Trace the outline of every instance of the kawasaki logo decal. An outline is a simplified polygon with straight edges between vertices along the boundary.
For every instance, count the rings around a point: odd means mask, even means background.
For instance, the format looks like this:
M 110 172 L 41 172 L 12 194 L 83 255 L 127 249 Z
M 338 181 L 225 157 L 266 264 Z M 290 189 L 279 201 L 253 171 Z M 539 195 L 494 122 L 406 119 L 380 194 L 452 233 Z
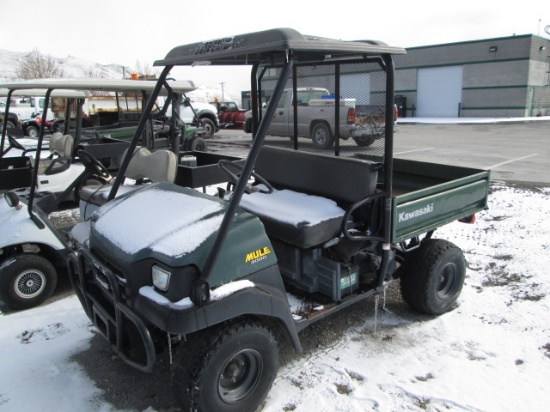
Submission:
M 263 248 L 249 253 L 246 255 L 245 262 L 246 263 L 254 264 L 267 258 L 267 255 L 271 253 L 270 249 L 267 247 L 263 247 Z
M 416 218 L 421 216 L 424 215 L 432 213 L 434 209 L 433 203 L 432 203 L 422 208 L 420 208 L 411 212 L 403 212 L 399 213 L 399 216 L 398 221 L 401 222 L 407 221 L 410 219 Z

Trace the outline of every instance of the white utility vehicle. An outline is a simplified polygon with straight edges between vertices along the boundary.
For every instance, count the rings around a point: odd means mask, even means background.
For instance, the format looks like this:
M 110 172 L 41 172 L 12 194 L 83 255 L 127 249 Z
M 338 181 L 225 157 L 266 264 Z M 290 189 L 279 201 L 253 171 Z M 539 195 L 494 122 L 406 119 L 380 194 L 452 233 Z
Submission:
M 127 150 L 131 143 L 105 139 L 100 141 L 81 141 L 81 110 L 77 109 L 75 136 L 68 134 L 68 121 L 63 135 L 50 137 L 50 144 L 62 146 L 72 143 L 65 160 L 43 159 L 41 154 L 45 136 L 42 126 L 32 158 L 27 148 L 18 145 L 18 139 L 8 134 L 6 125 L 2 129 L 0 167 L 0 191 L 4 191 L 4 201 L 0 201 L 0 284 L 0 300 L 11 309 L 24 309 L 39 305 L 53 293 L 57 282 L 58 275 L 66 273 L 66 258 L 71 249 L 66 240 L 69 228 L 57 230 L 47 216 L 77 188 L 86 181 L 103 182 L 110 180 L 110 174 L 93 153 L 109 153 L 113 148 Z M 48 112 L 50 99 L 54 94 L 61 95 L 77 100 L 80 108 L 83 93 L 96 90 L 130 92 L 148 96 L 156 89 L 162 89 L 162 93 L 173 99 L 181 99 L 182 94 L 195 89 L 192 82 L 184 81 L 176 82 L 169 81 L 162 85 L 144 81 L 91 79 L 87 80 L 60 80 L 0 83 L 0 88 L 8 88 L 8 96 L 22 92 L 28 93 L 28 89 L 42 89 L 46 100 L 43 111 Z M 43 190 L 46 186 L 39 180 L 48 175 L 39 173 L 45 160 L 60 164 L 64 162 L 81 173 L 76 176 L 67 177 L 63 183 L 65 188 L 60 195 L 49 190 Z M 4 155 L 13 150 L 19 150 L 22 155 L 10 157 Z M 172 140 L 182 137 L 177 132 Z M 16 190 L 23 187 L 22 191 Z

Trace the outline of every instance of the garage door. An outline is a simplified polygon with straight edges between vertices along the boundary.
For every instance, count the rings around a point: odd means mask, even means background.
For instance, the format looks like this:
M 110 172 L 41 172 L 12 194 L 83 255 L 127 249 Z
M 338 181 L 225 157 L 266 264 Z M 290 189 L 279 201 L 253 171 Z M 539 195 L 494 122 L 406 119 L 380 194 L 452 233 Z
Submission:
M 370 104 L 370 74 L 347 74 L 341 76 L 341 83 L 340 85 L 341 95 L 346 98 L 356 98 L 356 104 L 362 104 L 360 105 Z
M 418 81 L 417 90 L 418 94 L 417 101 L 417 117 L 458 117 L 459 103 L 461 103 L 462 94 L 463 66 L 453 66 L 452 67 L 421 69 L 418 70 Z

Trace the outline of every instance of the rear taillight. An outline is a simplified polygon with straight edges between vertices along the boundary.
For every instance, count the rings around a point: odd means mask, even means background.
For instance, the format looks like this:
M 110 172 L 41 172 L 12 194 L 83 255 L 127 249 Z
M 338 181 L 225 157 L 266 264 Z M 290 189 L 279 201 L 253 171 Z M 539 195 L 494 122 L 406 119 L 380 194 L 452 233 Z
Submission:
M 460 222 L 470 224 L 474 224 L 476 221 L 476 215 L 474 214 L 467 216 L 461 219 L 459 219 Z
M 38 117 L 35 117 L 35 120 L 38 125 L 40 125 L 42 120 L 40 116 L 36 116 Z
M 355 110 L 354 108 L 350 108 L 348 109 L 347 118 L 347 124 L 355 124 Z

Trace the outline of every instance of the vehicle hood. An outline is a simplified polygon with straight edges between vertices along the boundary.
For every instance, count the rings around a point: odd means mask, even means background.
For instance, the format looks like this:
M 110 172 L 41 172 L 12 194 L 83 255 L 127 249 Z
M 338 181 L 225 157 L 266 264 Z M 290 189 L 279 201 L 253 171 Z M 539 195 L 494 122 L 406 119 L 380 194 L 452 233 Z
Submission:
M 89 247 L 107 261 L 123 266 L 140 261 L 161 262 L 168 267 L 182 267 L 194 264 L 201 272 L 210 257 L 215 239 L 227 208 L 227 201 L 207 195 L 195 190 L 166 183 L 157 183 L 116 198 L 98 209 L 93 215 L 90 232 Z M 209 277 L 210 286 L 217 286 L 225 284 L 276 264 L 277 260 L 274 250 L 261 222 L 256 216 L 238 208 L 217 258 L 217 262 Z
M 225 204 L 222 200 L 207 196 L 195 190 L 166 183 L 156 183 L 116 198 L 98 209 L 93 215 L 90 233 L 90 247 L 118 254 L 118 258 L 129 262 L 148 257 L 163 256 L 175 259 L 180 258 L 194 251 L 219 229 L 225 210 Z

